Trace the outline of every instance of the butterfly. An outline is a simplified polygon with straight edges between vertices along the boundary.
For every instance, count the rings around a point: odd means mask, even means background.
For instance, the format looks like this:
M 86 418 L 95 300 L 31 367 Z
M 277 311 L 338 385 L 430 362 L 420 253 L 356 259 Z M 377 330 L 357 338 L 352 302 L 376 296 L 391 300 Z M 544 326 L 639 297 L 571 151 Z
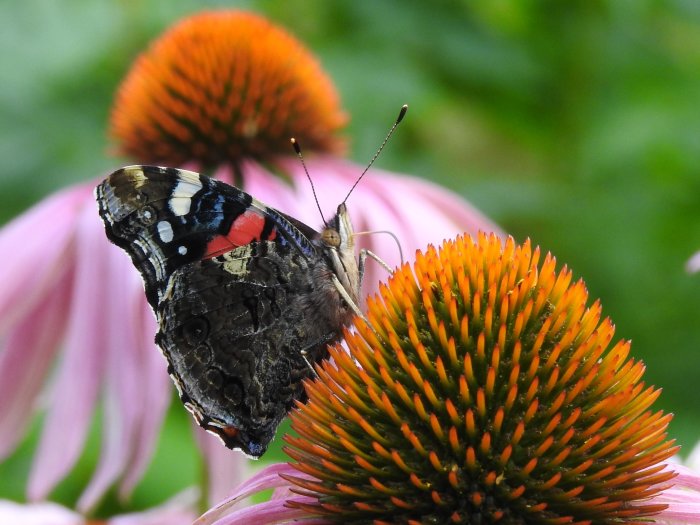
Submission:
M 266 450 L 278 426 L 297 400 L 304 400 L 303 379 L 313 376 L 311 365 L 327 357 L 327 346 L 339 340 L 343 327 L 351 322 L 359 297 L 361 270 L 353 245 L 353 228 L 344 202 L 320 232 L 264 204 L 242 190 L 191 171 L 153 166 L 130 166 L 115 171 L 96 188 L 96 197 L 108 239 L 127 252 L 143 278 L 146 296 L 160 327 L 155 339 L 168 361 L 168 369 L 182 401 L 200 426 L 218 435 L 227 447 L 240 450 L 250 457 L 259 458 Z
M 302 380 L 315 376 L 313 365 L 328 356 L 328 345 L 337 342 L 356 314 L 366 255 L 376 258 L 387 270 L 392 271 L 371 252 L 361 251 L 356 259 L 353 230 L 345 200 L 338 206 L 336 214 L 319 231 L 265 204 L 240 189 L 197 173 L 173 168 L 137 165 L 118 169 L 97 186 L 95 194 L 108 239 L 127 252 L 143 279 L 146 297 L 155 314 L 159 328 L 155 340 L 167 359 L 169 372 L 179 392 L 180 399 L 201 427 L 219 436 L 225 445 L 256 459 L 265 452 L 281 421 L 296 402 L 306 400 Z M 349 192 L 348 196 L 373 163 L 406 113 L 405 104 L 383 143 Z M 292 141 L 302 163 L 300 148 Z

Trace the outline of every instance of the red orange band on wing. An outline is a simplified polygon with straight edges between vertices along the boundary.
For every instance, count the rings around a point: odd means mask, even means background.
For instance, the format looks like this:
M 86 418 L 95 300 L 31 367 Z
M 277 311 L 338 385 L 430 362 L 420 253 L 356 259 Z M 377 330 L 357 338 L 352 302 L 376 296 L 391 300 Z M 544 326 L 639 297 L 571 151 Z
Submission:
M 222 254 L 228 252 L 237 247 L 243 246 L 255 241 L 261 240 L 265 225 L 265 218 L 258 213 L 253 211 L 246 211 L 234 220 L 227 234 L 214 237 L 207 245 L 207 249 L 204 258 L 212 258 Z M 273 240 L 276 236 L 276 229 L 273 228 L 264 240 Z

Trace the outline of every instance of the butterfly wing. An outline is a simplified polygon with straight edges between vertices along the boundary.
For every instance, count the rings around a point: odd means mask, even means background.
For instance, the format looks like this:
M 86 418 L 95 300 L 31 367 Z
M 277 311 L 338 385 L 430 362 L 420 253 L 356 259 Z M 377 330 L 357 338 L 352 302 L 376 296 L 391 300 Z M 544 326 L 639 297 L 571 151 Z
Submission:
M 168 361 L 168 370 L 179 391 L 181 399 L 200 425 L 218 435 L 229 448 L 236 448 L 255 458 L 264 453 L 278 426 L 295 401 L 303 396 L 302 379 L 312 374 L 310 364 L 327 356 L 327 344 L 339 338 L 342 325 L 337 315 L 325 315 L 343 309 L 343 320 L 349 317 L 329 279 L 327 265 L 311 238 L 318 235 L 314 230 L 262 204 L 236 188 L 192 172 L 165 168 L 134 166 L 113 172 L 95 191 L 108 238 L 125 250 L 143 276 L 147 298 L 156 313 L 160 328 L 156 340 Z
M 313 263 L 302 257 L 290 255 L 291 249 L 269 241 L 251 243 L 209 260 L 203 260 L 176 270 L 172 277 L 166 300 L 162 301 L 158 311 L 160 330 L 156 338 L 170 364 L 169 370 L 180 392 L 181 399 L 201 426 L 219 435 L 228 447 L 240 449 L 249 456 L 258 457 L 264 453 L 278 426 L 297 399 L 303 399 L 303 379 L 313 375 L 310 364 L 327 356 L 327 344 L 339 339 L 341 326 L 334 325 L 309 311 L 308 298 L 315 295 L 318 285 L 314 280 Z
M 289 245 L 305 257 L 314 257 L 317 251 L 310 240 L 318 235 L 313 229 L 297 221 L 290 221 L 288 217 L 258 201 L 245 192 L 226 184 L 190 171 L 150 166 L 129 166 L 116 171 L 97 187 L 96 192 L 100 215 L 104 221 L 108 238 L 128 253 L 144 280 L 147 299 L 155 310 L 173 271 L 191 262 L 213 257 L 254 241 L 272 240 L 282 245 Z

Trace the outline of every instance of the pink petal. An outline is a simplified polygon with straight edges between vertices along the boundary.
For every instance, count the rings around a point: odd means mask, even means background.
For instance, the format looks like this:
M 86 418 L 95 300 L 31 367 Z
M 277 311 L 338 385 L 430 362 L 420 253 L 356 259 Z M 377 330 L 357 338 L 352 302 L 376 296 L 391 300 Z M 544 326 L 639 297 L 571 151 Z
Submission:
M 285 500 L 271 500 L 266 502 L 249 506 L 233 512 L 212 523 L 212 525 L 248 525 L 254 523 L 269 525 L 288 523 L 293 522 L 299 524 L 306 524 L 320 525 L 331 522 L 326 520 L 312 519 L 308 513 L 300 509 L 288 507 Z M 312 500 L 300 496 L 296 496 L 290 499 L 302 502 L 308 502 Z
M 54 289 L 48 290 L 45 297 L 15 325 L 7 336 L 0 354 L 0 399 L 5 400 L 0 406 L 0 459 L 11 453 L 22 436 L 34 412 L 36 400 L 43 386 L 59 341 L 62 337 L 67 315 L 65 303 L 69 301 L 72 277 L 72 272 L 66 271 L 58 277 Z
M 21 504 L 4 500 L 0 500 L 0 523 L 8 525 L 86 525 L 85 520 L 79 515 L 57 504 L 48 502 L 33 504 Z
M 198 494 L 196 490 L 190 489 L 179 494 L 172 498 L 163 505 L 142 512 L 119 516 L 113 518 L 108 521 L 108 525 L 190 525 L 194 520 L 196 515 L 193 510 L 196 505 Z
M 416 249 L 424 249 L 429 243 L 436 244 L 447 238 L 465 232 L 475 233 L 479 229 L 501 232 L 495 225 L 461 198 L 434 184 L 408 176 L 399 176 L 379 170 L 372 170 L 358 185 L 348 199 L 348 207 L 356 231 L 366 231 L 389 230 L 398 237 L 406 259 L 412 261 Z M 309 163 L 309 172 L 323 174 L 315 180 L 316 189 L 322 208 L 327 209 L 329 201 L 335 206 L 345 197 L 361 172 L 361 168 L 350 163 L 331 158 L 319 158 Z M 399 252 L 393 240 L 385 234 L 358 237 L 359 246 L 373 251 L 393 268 L 400 262 Z M 313 211 L 315 205 L 311 191 L 303 192 L 300 188 L 307 184 L 305 172 L 290 162 L 285 164 L 299 193 L 297 206 L 300 210 Z M 369 260 L 365 277 L 365 294 L 375 290 L 377 281 L 385 278 L 386 271 Z
M 424 225 L 429 224 L 434 220 L 442 221 L 449 230 L 444 232 L 435 229 L 427 231 L 428 235 L 420 239 L 424 243 L 435 242 L 436 235 L 442 235 L 438 242 L 465 232 L 475 235 L 480 231 L 493 232 L 503 236 L 503 231 L 495 224 L 473 206 L 457 195 L 437 185 L 425 180 L 409 176 L 400 177 L 379 170 L 375 183 L 369 186 L 381 195 L 392 195 L 392 188 L 399 188 L 395 200 L 393 194 L 391 200 L 394 205 L 399 207 L 401 213 L 405 215 L 404 200 L 418 202 L 421 206 L 418 213 L 409 213 L 409 218 Z
M 249 461 L 242 453 L 232 451 L 226 448 L 217 437 L 196 426 L 195 430 L 197 441 L 203 454 L 206 463 L 208 482 L 208 499 L 210 504 L 220 501 L 230 494 L 233 487 L 238 486 L 249 473 Z
M 244 184 L 244 190 L 257 199 L 272 207 L 289 214 L 313 227 L 322 224 L 315 206 L 304 206 L 299 200 L 300 192 L 295 183 L 284 180 L 273 174 L 257 163 L 249 162 L 244 165 L 242 171 L 245 177 Z M 311 189 L 307 182 L 306 188 L 311 195 Z
M 298 475 L 298 471 L 295 470 L 286 463 L 271 464 L 238 486 L 232 494 L 220 502 L 195 521 L 195 525 L 209 525 L 217 521 L 222 516 L 230 512 L 232 507 L 236 505 L 249 496 L 267 489 L 280 487 L 289 486 L 288 482 L 280 477 L 280 473 L 284 473 L 292 475 Z
M 92 207 L 92 187 L 88 184 L 73 187 L 55 194 L 40 203 L 5 226 L 0 231 L 0 253 L 6 254 L 0 261 L 0 273 L 3 277 L 3 289 L 0 298 L 0 334 L 4 333 L 20 319 L 24 318 L 30 308 L 40 300 L 54 285 L 56 278 L 56 272 L 69 266 L 70 243 L 74 230 L 74 224 L 82 206 L 88 201 Z
M 138 296 L 138 305 L 135 321 L 135 329 L 139 332 L 138 353 L 140 360 L 138 376 L 140 384 L 139 423 L 136 432 L 133 454 L 127 466 L 120 488 L 120 497 L 125 498 L 135 487 L 149 463 L 158 438 L 161 426 L 171 399 L 172 384 L 167 372 L 167 362 L 154 342 L 157 326 L 153 313 L 145 298 L 142 284 L 139 282 L 138 289 L 132 292 Z
M 104 278 L 107 267 L 109 243 L 105 241 L 103 227 L 93 205 L 90 203 L 81 210 L 76 229 L 76 269 L 72 302 L 70 306 L 70 317 L 63 358 L 51 393 L 50 402 L 38 449 L 30 475 L 28 493 L 30 499 L 43 499 L 57 482 L 61 480 L 72 467 L 80 454 L 86 437 L 96 401 L 106 359 L 103 332 L 113 320 L 106 315 L 106 306 L 108 299 L 105 295 Z
M 679 524 L 687 525 L 696 524 L 700 524 L 700 502 L 696 502 L 694 503 L 678 503 L 670 504 L 669 508 L 653 516 L 653 523 L 658 524 L 670 525 Z
M 140 394 L 141 384 L 140 363 L 140 323 L 138 317 L 143 313 L 133 291 L 143 294 L 140 280 L 127 255 L 115 246 L 108 246 L 106 275 L 110 277 L 102 282 L 110 301 L 104 307 L 107 318 L 112 320 L 104 328 L 106 341 L 105 358 L 106 362 L 104 392 L 104 424 L 102 428 L 102 442 L 103 448 L 95 474 L 76 505 L 80 511 L 85 512 L 96 504 L 104 493 L 118 478 L 128 464 L 135 442 L 140 412 L 145 409 Z
M 673 464 L 668 467 L 671 470 L 677 473 L 677 475 L 672 481 L 675 488 L 681 488 L 695 491 L 698 497 L 700 497 L 700 473 L 692 469 L 682 465 Z
M 679 464 L 669 464 L 666 469 L 676 472 L 677 476 L 672 481 L 673 487 L 665 490 L 642 504 L 667 504 L 668 508 L 660 513 L 653 516 L 654 523 L 669 524 L 700 524 L 700 474 L 689 468 Z

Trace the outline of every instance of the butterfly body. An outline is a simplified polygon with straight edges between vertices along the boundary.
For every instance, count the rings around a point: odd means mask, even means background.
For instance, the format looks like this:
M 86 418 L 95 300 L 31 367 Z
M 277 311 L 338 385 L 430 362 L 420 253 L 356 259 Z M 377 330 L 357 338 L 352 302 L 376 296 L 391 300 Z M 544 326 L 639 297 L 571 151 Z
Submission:
M 343 203 L 321 233 L 260 202 L 241 190 L 192 172 L 148 166 L 132 166 L 116 171 L 97 187 L 96 196 L 108 238 L 127 252 L 143 278 L 147 298 L 160 325 L 156 340 L 168 362 L 168 370 L 178 389 L 182 401 L 202 427 L 217 434 L 229 448 L 239 449 L 253 458 L 263 455 L 279 424 L 296 401 L 304 398 L 302 380 L 313 375 L 310 365 L 327 356 L 327 345 L 340 339 L 342 328 L 351 321 L 359 293 L 360 273 L 354 251 L 352 226 Z

